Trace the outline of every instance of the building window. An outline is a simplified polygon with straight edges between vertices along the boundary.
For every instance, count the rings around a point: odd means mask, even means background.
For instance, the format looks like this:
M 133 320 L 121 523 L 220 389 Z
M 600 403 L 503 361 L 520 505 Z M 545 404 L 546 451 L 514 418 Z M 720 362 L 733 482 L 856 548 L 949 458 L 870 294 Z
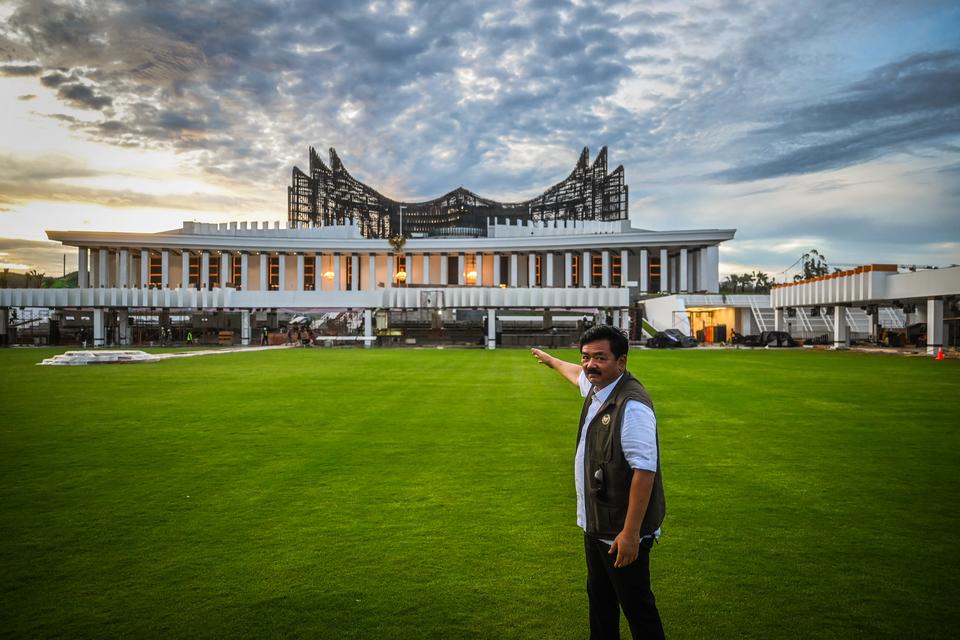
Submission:
M 279 256 L 268 256 L 268 290 L 279 290 Z
M 316 288 L 316 259 L 312 256 L 304 256 L 304 289 L 307 291 L 314 291 Z
M 649 290 L 655 292 L 663 290 L 661 283 L 661 266 L 659 257 L 655 257 L 651 256 L 649 259 Z
M 580 253 L 574 253 L 571 257 L 571 281 L 572 287 L 580 287 Z
M 496 283 L 498 285 L 509 285 L 510 281 L 511 265 L 511 258 L 508 254 L 504 256 L 499 256 L 500 264 L 500 282 Z
M 158 254 L 150 254 L 149 261 L 149 286 L 154 287 L 162 287 L 163 285 L 162 276 L 162 255 Z
M 353 278 L 353 260 L 352 256 L 348 255 L 345 260 L 346 280 L 346 289 L 348 290 L 352 288 Z M 408 280 L 410 279 L 411 275 L 408 271 Z
M 591 287 L 601 287 L 603 280 L 603 262 L 601 253 L 593 252 L 591 254 Z
M 542 287 L 543 285 L 541 264 L 542 258 L 542 254 L 535 254 L 535 285 L 538 287 Z
M 195 254 L 190 254 L 189 261 L 189 278 L 188 282 L 191 287 L 199 287 L 200 281 L 200 256 Z
M 220 287 L 220 257 L 219 255 L 215 257 L 212 254 L 209 259 L 209 278 L 208 287 Z
M 242 255 L 232 255 L 232 273 L 233 271 L 232 285 L 238 289 L 243 285 L 242 280 Z
M 458 285 L 460 276 L 459 257 L 458 255 L 447 255 L 447 281 L 446 285 Z
M 464 261 L 465 267 L 464 280 L 466 285 L 471 286 L 475 286 L 478 278 L 476 254 L 467 254 Z
M 617 252 L 612 254 L 611 259 L 611 285 L 615 287 L 621 287 L 622 275 L 621 254 Z

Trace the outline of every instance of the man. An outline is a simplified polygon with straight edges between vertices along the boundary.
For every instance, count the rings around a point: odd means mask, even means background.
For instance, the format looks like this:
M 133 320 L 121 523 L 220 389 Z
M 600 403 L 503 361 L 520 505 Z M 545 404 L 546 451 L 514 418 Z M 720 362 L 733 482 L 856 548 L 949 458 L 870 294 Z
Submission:
M 650 585 L 649 554 L 666 512 L 660 468 L 656 420 L 652 402 L 643 385 L 626 370 L 628 340 L 622 332 L 610 326 L 598 325 L 587 330 L 580 338 L 581 366 L 553 357 L 538 349 L 531 350 L 538 361 L 553 369 L 579 388 L 585 400 L 581 413 L 575 463 L 575 481 L 577 493 L 578 523 L 584 531 L 591 639 L 619 638 L 619 609 L 623 610 L 634 638 L 663 638 L 664 632 Z

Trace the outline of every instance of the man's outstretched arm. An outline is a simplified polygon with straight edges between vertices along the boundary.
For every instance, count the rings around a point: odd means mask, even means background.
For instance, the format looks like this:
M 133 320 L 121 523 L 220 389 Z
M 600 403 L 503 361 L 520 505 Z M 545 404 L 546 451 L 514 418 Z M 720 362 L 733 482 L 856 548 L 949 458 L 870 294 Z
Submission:
M 579 379 L 582 369 L 580 365 L 561 360 L 546 353 L 539 349 L 533 348 L 531 351 L 535 358 L 541 363 L 553 369 L 573 384 L 579 386 Z

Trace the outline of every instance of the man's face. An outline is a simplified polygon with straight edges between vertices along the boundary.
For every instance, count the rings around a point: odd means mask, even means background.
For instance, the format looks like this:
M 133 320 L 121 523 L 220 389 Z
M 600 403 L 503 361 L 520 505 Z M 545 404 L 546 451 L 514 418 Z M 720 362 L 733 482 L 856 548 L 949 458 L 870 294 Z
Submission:
M 625 371 L 626 355 L 616 358 L 611 351 L 609 340 L 604 339 L 585 344 L 581 349 L 581 362 L 583 370 L 588 380 L 600 390 L 612 382 Z

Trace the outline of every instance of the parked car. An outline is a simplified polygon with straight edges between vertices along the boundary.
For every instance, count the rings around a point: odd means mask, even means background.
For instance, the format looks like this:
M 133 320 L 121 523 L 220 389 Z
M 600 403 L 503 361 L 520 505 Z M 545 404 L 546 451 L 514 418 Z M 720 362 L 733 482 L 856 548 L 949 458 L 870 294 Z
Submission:
M 746 336 L 741 343 L 745 346 L 756 347 L 796 347 L 800 346 L 800 342 L 792 338 L 787 332 L 779 331 L 765 331 L 758 335 Z
M 670 329 L 658 332 L 651 338 L 647 339 L 646 346 L 649 348 L 686 348 L 699 346 L 697 341 L 693 338 L 684 334 L 676 329 Z

